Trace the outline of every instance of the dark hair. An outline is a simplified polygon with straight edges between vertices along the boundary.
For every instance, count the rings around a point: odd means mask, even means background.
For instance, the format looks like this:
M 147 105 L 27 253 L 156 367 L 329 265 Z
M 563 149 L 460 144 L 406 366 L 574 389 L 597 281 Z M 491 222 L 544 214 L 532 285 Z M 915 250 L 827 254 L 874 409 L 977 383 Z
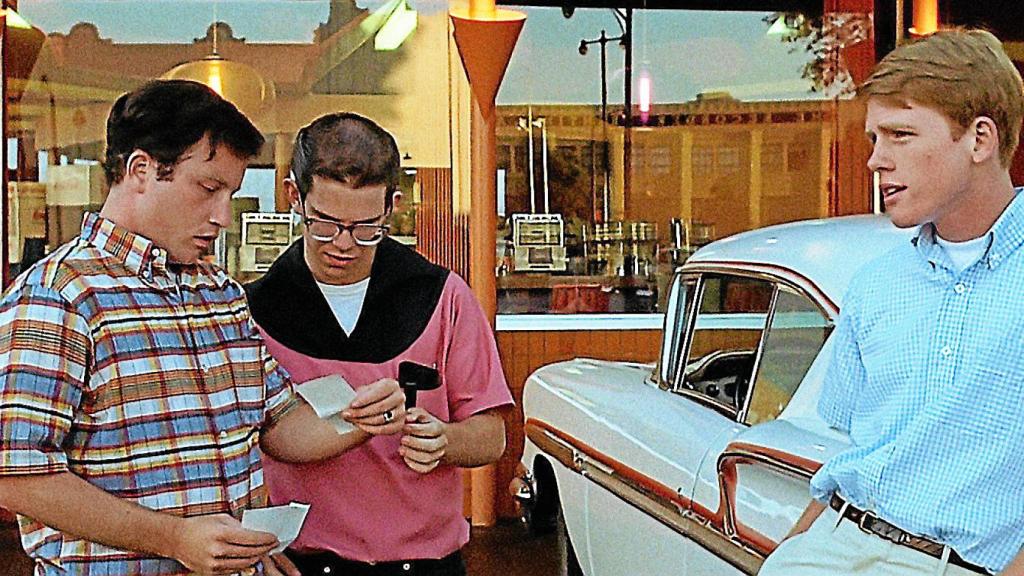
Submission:
M 143 150 L 158 162 L 158 178 L 169 179 L 183 152 L 206 136 L 210 137 L 211 159 L 219 145 L 223 144 L 240 157 L 248 158 L 258 154 L 265 140 L 253 123 L 233 105 L 204 84 L 186 80 L 154 80 L 132 92 L 124 94 L 115 101 L 107 121 L 106 134 L 107 145 L 103 166 L 108 183 L 115 184 L 123 178 L 128 157 L 134 150 Z
M 373 121 L 354 113 L 334 113 L 319 117 L 297 133 L 291 165 L 291 169 L 302 200 L 306 198 L 315 176 L 331 179 L 355 188 L 382 184 L 386 186 L 385 208 L 391 210 L 394 192 L 398 189 L 400 166 L 399 152 L 395 139 L 386 131 Z

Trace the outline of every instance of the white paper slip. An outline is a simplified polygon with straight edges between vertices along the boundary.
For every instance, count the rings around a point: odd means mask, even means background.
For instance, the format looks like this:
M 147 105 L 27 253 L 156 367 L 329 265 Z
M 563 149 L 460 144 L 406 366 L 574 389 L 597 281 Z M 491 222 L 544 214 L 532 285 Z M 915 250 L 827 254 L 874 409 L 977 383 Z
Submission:
M 243 528 L 251 530 L 267 532 L 275 534 L 279 540 L 279 544 L 270 554 L 275 554 L 282 551 L 295 540 L 298 536 L 310 506 L 306 504 L 292 502 L 287 505 L 256 509 L 243 510 L 242 523 Z
M 335 428 L 340 435 L 355 429 L 353 425 L 344 420 L 340 415 L 341 411 L 348 407 L 355 397 L 356 393 L 349 383 L 341 376 L 336 374 L 321 377 L 303 383 L 296 386 L 296 392 L 311 405 L 318 417 L 329 421 Z

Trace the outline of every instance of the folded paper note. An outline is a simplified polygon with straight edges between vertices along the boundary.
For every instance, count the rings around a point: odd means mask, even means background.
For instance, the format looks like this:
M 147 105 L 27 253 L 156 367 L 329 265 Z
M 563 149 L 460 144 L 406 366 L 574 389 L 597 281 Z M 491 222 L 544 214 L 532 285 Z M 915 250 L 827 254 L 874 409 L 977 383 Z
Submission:
M 268 532 L 277 535 L 279 545 L 270 553 L 275 554 L 282 551 L 295 540 L 298 536 L 310 506 L 306 504 L 293 502 L 287 505 L 256 509 L 248 509 L 243 512 L 242 521 L 243 528 L 256 531 Z
M 341 375 L 328 375 L 297 385 L 296 390 L 299 395 L 309 403 L 319 417 L 331 423 L 340 435 L 354 430 L 355 426 L 343 419 L 340 413 L 349 406 L 356 394 L 350 384 Z

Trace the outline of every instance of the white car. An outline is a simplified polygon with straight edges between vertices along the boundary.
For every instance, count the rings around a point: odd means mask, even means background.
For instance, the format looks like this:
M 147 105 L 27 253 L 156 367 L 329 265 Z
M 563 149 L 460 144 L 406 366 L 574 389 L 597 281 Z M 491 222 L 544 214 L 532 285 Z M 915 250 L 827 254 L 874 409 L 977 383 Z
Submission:
M 568 534 L 567 572 L 590 576 L 649 576 L 755 574 L 765 558 L 786 534 L 810 500 L 808 480 L 824 460 L 845 447 L 849 440 L 824 424 L 815 411 L 831 349 L 830 337 L 849 280 L 858 269 L 900 242 L 909 242 L 914 230 L 898 230 L 883 216 L 856 216 L 772 226 L 726 238 L 702 248 L 679 269 L 670 287 L 660 360 L 655 366 L 580 359 L 544 366 L 529 377 L 523 393 L 526 439 L 520 477 L 512 482 L 529 527 L 539 532 L 558 526 Z

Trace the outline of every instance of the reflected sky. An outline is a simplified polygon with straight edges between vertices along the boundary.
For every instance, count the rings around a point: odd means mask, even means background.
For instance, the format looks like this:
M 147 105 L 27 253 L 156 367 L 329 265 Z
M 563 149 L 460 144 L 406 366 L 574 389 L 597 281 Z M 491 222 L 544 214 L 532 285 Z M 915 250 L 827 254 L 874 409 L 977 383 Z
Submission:
M 800 71 L 807 58 L 806 52 L 765 35 L 768 25 L 763 20 L 767 13 L 651 10 L 634 12 L 634 82 L 640 70 L 646 68 L 653 79 L 653 102 L 681 102 L 692 100 L 698 93 L 723 90 L 742 100 L 804 99 L 819 97 L 810 92 L 810 82 L 800 78 Z M 585 57 L 578 53 L 580 39 L 595 40 L 603 28 L 609 36 L 617 36 L 621 32 L 610 9 L 578 9 L 570 19 L 564 19 L 559 8 L 516 8 L 528 14 L 527 22 L 513 56 L 498 98 L 499 104 L 526 103 L 598 103 L 600 99 L 600 58 L 598 45 L 591 45 Z M 614 42 L 607 45 L 609 104 L 621 104 L 623 97 L 624 50 Z
M 808 81 L 800 79 L 800 70 L 807 58 L 807 53 L 766 35 L 765 13 L 637 10 L 634 19 L 634 79 L 645 68 L 653 79 L 653 102 L 687 102 L 702 92 L 725 90 L 743 100 L 775 100 L 815 98 Z M 95 23 L 101 36 L 119 43 L 188 43 L 204 35 L 214 17 L 231 25 L 235 35 L 253 43 L 310 43 L 315 29 L 329 18 L 330 2 L 323 0 L 83 0 L 20 0 L 19 12 L 46 32 L 67 33 L 76 22 Z M 610 37 L 621 33 L 609 9 L 579 9 L 571 19 L 564 19 L 559 8 L 519 8 L 529 15 L 498 96 L 499 104 L 542 103 L 598 103 L 600 99 L 600 61 L 598 45 L 591 46 L 586 57 L 577 53 L 580 39 L 595 39 L 604 28 Z M 624 51 L 615 43 L 608 44 L 609 104 L 622 104 Z M 449 4 L 443 0 L 408 0 L 410 5 L 424 15 L 442 13 Z M 360 0 L 359 6 L 374 9 L 386 0 Z

